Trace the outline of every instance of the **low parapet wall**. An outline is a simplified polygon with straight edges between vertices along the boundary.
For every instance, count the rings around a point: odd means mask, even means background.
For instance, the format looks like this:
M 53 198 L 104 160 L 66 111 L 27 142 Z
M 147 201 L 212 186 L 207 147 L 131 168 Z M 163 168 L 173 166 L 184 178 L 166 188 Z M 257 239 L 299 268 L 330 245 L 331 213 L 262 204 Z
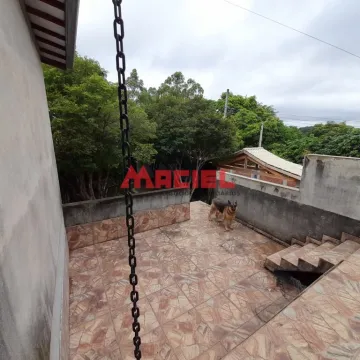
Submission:
M 221 189 L 218 181 L 216 195 L 224 200 L 237 201 L 238 207 L 236 216 L 241 220 L 264 232 L 289 244 L 293 238 L 304 241 L 308 235 L 321 241 L 323 234 L 340 239 L 342 231 L 354 235 L 360 235 L 360 222 L 356 220 L 331 211 L 303 203 L 303 190 L 271 183 L 234 174 L 226 173 L 225 180 L 235 184 L 234 189 Z
M 123 195 L 117 197 L 107 198 L 67 204 L 63 205 L 63 210 L 69 248 L 74 249 L 122 237 L 127 235 L 126 221 L 125 216 L 125 199 Z M 190 219 L 190 199 L 189 190 L 185 189 L 167 189 L 163 190 L 153 191 L 133 195 L 134 201 L 133 207 L 135 222 L 135 233 L 138 233 Z

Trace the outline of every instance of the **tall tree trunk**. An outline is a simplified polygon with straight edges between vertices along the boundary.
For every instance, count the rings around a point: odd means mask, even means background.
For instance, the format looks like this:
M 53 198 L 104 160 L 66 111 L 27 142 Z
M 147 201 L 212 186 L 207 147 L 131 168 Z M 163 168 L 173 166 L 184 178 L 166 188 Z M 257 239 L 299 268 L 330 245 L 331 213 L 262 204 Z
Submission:
M 103 193 L 102 188 L 103 190 L 102 183 L 102 171 L 99 171 L 98 173 L 97 188 L 98 198 L 102 198 L 102 191 Z
M 196 164 L 197 177 L 196 181 L 199 182 L 200 178 L 200 172 L 205 163 L 205 160 L 201 160 L 198 158 L 197 157 Z M 192 179 L 191 183 L 192 187 L 191 185 L 190 198 L 190 202 L 191 200 L 193 195 L 196 189 L 197 188 L 194 188 L 192 183 L 193 179 Z M 202 184 L 198 184 L 198 187 L 202 186 L 200 185 Z
M 95 199 L 96 198 L 95 195 L 93 187 L 93 174 L 92 172 L 88 174 L 88 176 L 89 180 L 88 185 L 90 196 L 91 199 Z
M 87 191 L 86 183 L 84 174 L 81 174 L 77 179 L 77 181 L 79 186 L 80 194 L 82 199 L 80 200 L 90 200 L 91 198 L 88 192 Z
M 102 190 L 101 197 L 106 197 L 108 189 L 108 186 L 109 172 L 110 174 L 109 170 L 107 170 L 105 179 L 103 184 L 102 185 Z
M 61 193 L 62 194 L 64 199 L 63 202 L 72 202 L 77 201 L 82 199 L 82 198 L 78 191 L 79 185 L 78 179 L 71 178 L 69 179 L 65 176 L 60 175 L 59 178 L 60 183 Z

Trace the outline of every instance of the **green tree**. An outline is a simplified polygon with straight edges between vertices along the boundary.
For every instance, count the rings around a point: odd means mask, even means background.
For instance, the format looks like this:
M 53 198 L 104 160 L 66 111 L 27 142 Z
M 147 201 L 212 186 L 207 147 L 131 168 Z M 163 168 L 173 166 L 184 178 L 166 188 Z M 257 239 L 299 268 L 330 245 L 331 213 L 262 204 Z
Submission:
M 167 164 L 171 168 L 180 168 L 186 156 L 185 150 L 189 148 L 190 135 L 193 130 L 193 125 L 194 119 L 205 114 L 210 108 L 214 109 L 212 101 L 206 100 L 202 97 L 203 91 L 200 85 L 192 79 L 185 79 L 184 75 L 179 71 L 170 76 L 160 85 L 158 89 L 149 89 L 147 93 L 149 98 L 144 103 L 144 107 L 150 119 L 153 119 L 157 123 L 156 139 L 154 145 L 157 152 L 157 163 Z
M 322 150 L 324 154 L 339 156 L 343 156 L 358 157 L 360 158 L 360 129 L 354 129 L 348 133 L 337 136 L 329 140 L 329 141 L 326 145 Z
M 239 142 L 236 133 L 236 129 L 234 124 L 231 120 L 220 118 L 215 114 L 202 117 L 201 116 L 194 120 L 192 124 L 192 130 L 189 136 L 188 148 L 184 151 L 188 157 L 193 168 L 198 171 L 201 170 L 204 165 L 208 160 L 230 154 L 239 149 Z M 192 188 L 191 197 L 194 192 Z
M 139 77 L 136 69 L 133 69 L 130 74 L 130 75 L 126 80 L 128 98 L 136 102 L 140 101 L 142 95 L 146 90 L 144 86 L 144 82 Z
M 157 121 L 157 138 L 155 142 L 155 147 L 158 153 L 157 161 L 173 169 L 188 168 L 200 170 L 208 159 L 230 153 L 238 149 L 242 144 L 242 140 L 238 135 L 236 127 L 233 121 L 229 119 L 223 119 L 217 108 L 217 102 L 203 98 L 203 89 L 192 79 L 186 80 L 182 73 L 177 72 L 165 80 L 156 92 L 155 99 L 147 109 L 149 116 Z
M 116 112 L 116 88 L 106 81 L 106 72 L 93 60 L 76 56 L 73 71 L 63 72 L 44 65 L 44 75 L 47 92 L 56 157 L 61 181 L 61 187 L 71 193 L 65 196 L 84 200 L 94 198 L 96 189 L 102 196 L 109 172 L 118 167 L 119 161 L 119 151 L 116 145 L 119 140 L 119 131 Z
M 297 163 L 302 163 L 303 158 L 306 154 L 313 153 L 338 156 L 347 156 L 360 157 L 360 130 L 342 123 L 329 122 L 325 124 L 317 124 L 313 126 L 294 130 L 288 127 L 287 128 L 287 140 L 282 143 L 278 143 L 273 146 L 273 151 L 280 156 Z
M 294 137 L 293 139 L 285 141 L 284 143 L 278 143 L 273 145 L 272 149 L 273 153 L 277 154 L 279 156 L 295 163 L 302 164 L 303 159 L 305 155 L 311 153 L 311 148 L 316 141 L 316 138 L 313 136 L 303 136 L 299 137 Z
M 185 102 L 174 96 L 169 96 L 165 97 L 160 97 L 152 109 L 155 118 L 157 123 L 157 138 L 155 142 L 155 147 L 158 153 L 157 161 L 166 164 L 170 167 L 180 168 L 184 157 L 185 151 L 188 147 L 190 139 L 190 133 L 193 131 L 191 117 L 191 103 L 188 101 Z
M 106 77 L 106 71 L 94 60 L 76 55 L 73 70 L 64 72 L 44 65 L 44 75 L 48 99 L 51 123 L 61 188 L 64 202 L 69 201 L 84 200 L 107 196 L 110 187 L 117 188 L 120 180 L 121 168 L 121 161 L 119 119 L 117 93 L 117 86 L 109 82 Z M 129 114 L 132 137 L 131 142 L 136 160 L 148 161 L 156 154 L 152 144 L 155 134 L 155 124 L 150 122 L 145 112 L 129 101 Z
M 254 147 L 258 146 L 261 126 L 262 122 L 264 124 L 263 139 L 262 145 L 270 150 L 276 143 L 283 142 L 287 135 L 286 127 L 283 123 L 276 115 L 274 109 L 270 106 L 265 105 L 258 102 L 255 96 L 245 97 L 230 93 L 228 100 L 228 113 L 229 117 L 235 124 L 238 139 L 241 139 L 245 147 Z M 222 111 L 225 103 L 225 93 L 223 93 L 217 104 L 217 108 L 218 112 Z
M 130 126 L 130 130 L 129 134 L 130 138 L 130 142 L 132 150 L 132 156 L 139 162 L 144 164 L 148 164 L 152 162 L 157 153 L 154 147 L 154 141 L 156 138 L 156 129 L 157 125 L 154 121 L 150 121 L 147 114 L 143 108 L 130 100 L 128 103 L 128 107 Z
M 239 95 L 235 95 L 230 92 L 228 99 L 228 115 L 234 115 L 245 110 L 247 110 L 263 120 L 270 116 L 274 116 L 276 115 L 275 111 L 272 106 L 268 106 L 258 102 L 255 96 L 246 97 Z M 226 93 L 222 93 L 221 97 L 217 102 L 217 107 L 219 111 L 223 112 L 224 107 L 225 103 Z
M 196 82 L 192 79 L 185 80 L 184 75 L 180 72 L 176 72 L 168 77 L 160 86 L 157 92 L 158 96 L 162 97 L 171 95 L 180 98 L 191 99 L 197 96 L 203 96 L 204 91 L 200 84 Z
M 312 152 L 329 155 L 342 156 L 359 156 L 360 138 L 360 130 L 347 125 L 343 122 L 337 123 L 333 122 L 329 122 L 325 124 L 317 124 L 310 130 L 310 135 L 314 136 L 317 140 L 311 147 Z
M 264 123 L 263 146 L 282 157 L 300 164 L 307 153 L 315 153 L 344 156 L 360 156 L 360 129 L 356 129 L 343 123 L 327 123 L 301 129 L 286 126 L 277 116 L 274 108 L 259 102 L 255 96 L 245 96 L 229 93 L 227 119 L 222 118 L 225 101 L 225 93 L 216 101 L 204 98 L 204 89 L 193 79 L 188 79 L 180 72 L 176 72 L 170 76 L 157 88 L 147 88 L 134 68 L 127 79 L 128 95 L 128 110 L 130 126 L 130 141 L 133 157 L 141 164 L 165 165 L 169 168 L 200 169 L 209 158 L 224 156 L 244 147 L 258 146 L 261 124 Z M 60 184 L 64 201 L 77 201 L 118 194 L 122 174 L 121 161 L 117 84 L 108 81 L 106 72 L 95 60 L 76 55 L 73 70 L 63 72 L 44 65 L 44 73 L 55 149 L 60 178 Z

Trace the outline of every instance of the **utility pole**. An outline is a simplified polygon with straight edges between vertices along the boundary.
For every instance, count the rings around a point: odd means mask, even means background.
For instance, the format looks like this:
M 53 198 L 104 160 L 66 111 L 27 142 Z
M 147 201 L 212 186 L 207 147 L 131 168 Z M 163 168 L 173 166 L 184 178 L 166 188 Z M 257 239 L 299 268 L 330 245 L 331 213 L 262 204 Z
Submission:
M 224 118 L 226 118 L 227 114 L 228 105 L 229 89 L 227 89 L 225 102 L 224 113 Z
M 264 124 L 262 121 L 261 126 L 260 135 L 259 142 L 259 146 L 257 147 L 261 147 L 262 145 L 263 130 L 263 126 Z

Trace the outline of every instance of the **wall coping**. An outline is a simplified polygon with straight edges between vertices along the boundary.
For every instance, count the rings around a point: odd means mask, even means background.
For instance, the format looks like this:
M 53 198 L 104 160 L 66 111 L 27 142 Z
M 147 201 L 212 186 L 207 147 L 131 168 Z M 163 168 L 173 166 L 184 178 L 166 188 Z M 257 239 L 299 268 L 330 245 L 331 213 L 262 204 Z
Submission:
M 125 196 L 123 195 L 118 195 L 120 196 L 109 197 L 98 199 L 89 200 L 69 203 L 62 204 L 63 208 L 76 206 L 83 205 L 92 205 L 104 203 L 104 204 L 109 203 L 111 203 L 118 200 L 125 200 Z M 154 195 L 159 194 L 163 194 L 169 192 L 169 193 L 174 192 L 182 192 L 186 193 L 190 189 L 184 189 L 180 188 L 176 189 L 172 188 L 173 189 L 161 189 L 150 191 L 139 193 L 133 193 L 133 198 L 140 198 Z
M 282 184 L 277 184 L 263 180 L 260 179 L 250 178 L 246 176 L 241 175 L 232 173 L 230 172 L 225 172 L 225 174 L 229 174 L 231 176 L 237 177 L 242 179 L 257 183 L 261 183 L 272 186 L 276 187 L 285 188 L 283 189 L 293 190 L 298 192 L 300 191 L 299 188 L 294 187 L 290 187 Z M 219 171 L 218 172 L 219 174 Z
M 250 178 L 248 177 L 228 172 L 225 172 L 225 181 L 232 182 L 238 185 L 269 194 L 275 196 L 288 199 L 293 201 L 300 202 L 300 189 L 284 185 L 276 184 L 262 180 Z M 230 192 L 236 189 L 220 189 L 219 187 L 218 191 L 225 190 Z M 217 173 L 217 181 L 221 177 L 219 176 L 219 170 Z
M 63 207 L 63 212 L 65 224 L 65 227 L 101 221 L 108 219 L 116 218 L 126 215 L 125 200 L 125 195 L 118 196 L 64 204 Z M 189 189 L 158 189 L 160 190 L 149 191 L 141 193 L 133 193 L 133 214 L 143 211 L 164 209 L 169 206 L 174 205 L 186 204 L 190 203 L 190 194 Z
M 337 156 L 336 156 L 320 154 L 307 154 L 309 155 L 305 155 L 304 158 L 319 158 L 331 160 L 333 159 L 340 160 L 344 159 L 354 161 L 360 161 L 360 158 L 356 157 Z

